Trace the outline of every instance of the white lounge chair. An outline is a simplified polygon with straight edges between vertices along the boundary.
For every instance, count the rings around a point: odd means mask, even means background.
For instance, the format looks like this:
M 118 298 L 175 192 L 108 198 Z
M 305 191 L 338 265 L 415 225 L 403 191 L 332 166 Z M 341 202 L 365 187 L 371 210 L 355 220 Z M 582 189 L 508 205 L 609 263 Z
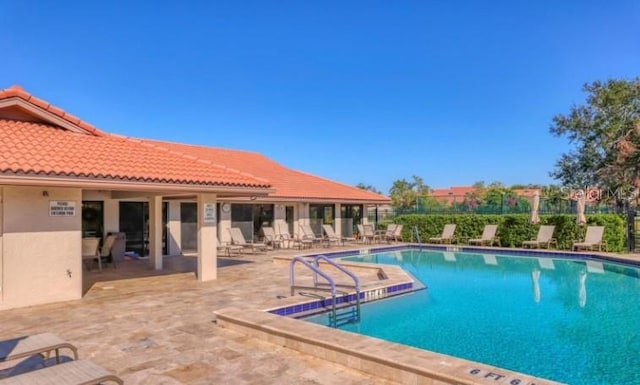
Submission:
M 452 239 L 453 240 L 456 227 L 456 224 L 446 224 L 443 229 L 442 233 L 440 237 L 435 237 L 429 238 L 429 242 L 434 243 L 444 243 L 448 244 L 452 243 Z
M 289 248 L 296 245 L 298 242 L 290 233 L 289 231 L 288 224 L 284 223 L 281 223 L 277 224 L 278 233 L 278 237 L 282 240 L 283 244 L 283 246 Z
M 252 252 L 259 251 L 267 251 L 267 245 L 263 243 L 256 243 L 252 242 L 250 243 L 246 241 L 240 229 L 241 228 L 233 227 L 228 229 L 232 240 L 232 244 L 241 246 L 245 249 L 251 249 Z
M 468 242 L 469 245 L 480 245 L 480 246 L 484 245 L 491 246 L 496 242 L 500 247 L 500 240 L 496 236 L 497 229 L 497 225 L 485 225 L 481 238 L 473 239 L 469 239 Z
M 42 355 L 47 360 L 51 353 L 55 352 L 56 362 L 60 363 L 60 349 L 69 349 L 73 354 L 74 359 L 78 359 L 77 347 L 63 340 L 55 334 L 49 333 L 42 333 L 33 335 L 23 336 L 7 340 L 0 341 L 0 362 L 9 361 L 29 357 L 38 354 Z
M 356 239 L 353 237 L 338 237 L 335 232 L 333 228 L 329 225 L 323 225 L 323 229 L 326 237 L 329 241 L 330 242 L 337 242 L 343 245 L 344 245 L 345 242 L 354 242 Z
M 522 245 L 523 247 L 536 248 L 550 248 L 551 244 L 555 244 L 557 248 L 557 241 L 553 238 L 553 234 L 555 229 L 555 225 L 542 225 L 539 229 L 537 236 L 535 240 L 524 241 Z
M 265 226 L 264 225 L 261 229 L 262 232 L 264 237 L 264 241 L 267 245 L 271 245 L 274 249 L 282 247 L 283 243 L 284 243 L 280 237 L 276 235 L 275 231 L 274 231 L 273 227 Z
M 99 245 L 100 239 L 94 237 L 92 238 L 83 238 L 81 250 L 82 254 L 82 260 L 85 264 L 88 270 L 90 270 L 90 266 L 96 261 L 98 262 L 98 267 L 99 271 L 102 271 L 102 265 L 101 254 L 99 249 Z
M 227 256 L 231 256 L 232 252 L 236 252 L 240 253 L 244 248 L 243 246 L 239 245 L 235 245 L 228 242 L 221 242 L 218 237 L 216 237 L 217 245 L 217 250 L 219 251 L 223 251 Z
M 325 239 L 322 237 L 318 237 L 313 231 L 310 225 L 306 224 L 300 225 L 300 227 L 302 235 L 301 240 L 311 240 L 314 244 L 317 243 L 323 242 Z
M 75 360 L 51 366 L 21 374 L 5 378 L 0 381 L 0 385 L 25 385 L 29 384 L 46 385 L 98 385 L 109 381 L 120 385 L 124 384 L 123 380 L 108 371 L 102 367 L 88 360 Z
M 604 248 L 606 251 L 606 242 L 603 238 L 604 232 L 604 226 L 588 226 L 586 232 L 585 238 L 583 242 L 579 242 L 577 241 L 573 243 L 572 249 L 576 251 L 583 250 L 593 250 L 602 251 Z

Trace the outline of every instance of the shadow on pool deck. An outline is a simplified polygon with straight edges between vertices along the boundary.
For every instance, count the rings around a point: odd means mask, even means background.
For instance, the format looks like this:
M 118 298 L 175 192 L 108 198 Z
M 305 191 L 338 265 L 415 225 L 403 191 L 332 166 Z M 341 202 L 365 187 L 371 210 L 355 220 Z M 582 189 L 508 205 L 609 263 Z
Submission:
M 200 283 L 195 277 L 196 258 L 192 256 L 165 257 L 163 271 L 149 269 L 148 260 L 128 261 L 113 269 L 109 266 L 100 273 L 85 274 L 86 295 L 80 300 L 3 311 L 0 339 L 47 331 L 55 333 L 78 347 L 80 358 L 90 359 L 120 376 L 129 385 L 154 384 L 310 384 L 394 384 L 388 381 L 279 346 L 257 340 L 217 326 L 214 322 L 213 312 L 230 306 L 260 310 L 276 305 L 289 294 L 287 264 L 271 262 L 273 256 L 300 254 L 298 250 L 285 250 L 261 254 L 219 259 L 218 280 Z

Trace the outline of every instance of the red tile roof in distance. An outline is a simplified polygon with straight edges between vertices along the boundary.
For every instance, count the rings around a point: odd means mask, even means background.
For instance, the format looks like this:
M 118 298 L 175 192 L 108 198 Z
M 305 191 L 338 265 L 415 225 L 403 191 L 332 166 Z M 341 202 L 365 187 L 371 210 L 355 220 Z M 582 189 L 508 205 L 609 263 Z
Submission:
M 348 202 L 390 203 L 390 199 L 382 195 L 288 168 L 258 153 L 245 151 L 218 148 L 148 140 L 144 140 L 145 142 L 203 159 L 232 168 L 245 170 L 251 173 L 269 180 L 275 192 L 269 194 L 269 198 L 307 200 L 334 200 Z
M 269 187 L 269 181 L 201 159 L 197 159 L 173 152 L 142 141 L 104 133 L 57 108 L 35 98 L 18 87 L 14 87 L 0 91 L 0 103 L 10 98 L 19 98 L 84 129 L 79 133 L 47 123 L 20 120 L 3 117 L 3 112 L 0 108 L 0 176 L 49 176 L 152 183 L 165 183 L 190 185 L 261 188 Z M 15 110 L 10 112 L 15 116 Z

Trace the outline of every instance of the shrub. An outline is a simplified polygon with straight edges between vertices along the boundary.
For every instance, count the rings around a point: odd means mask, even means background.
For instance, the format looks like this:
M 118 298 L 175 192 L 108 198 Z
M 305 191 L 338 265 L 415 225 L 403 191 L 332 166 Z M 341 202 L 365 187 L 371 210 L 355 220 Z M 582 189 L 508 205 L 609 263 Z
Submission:
M 558 241 L 558 249 L 570 249 L 575 240 L 584 240 L 586 229 L 585 225 L 580 226 L 575 223 L 575 215 L 560 214 L 554 215 L 541 215 L 539 224 L 529 224 L 529 214 L 491 215 L 431 215 L 410 214 L 398 216 L 394 219 L 394 223 L 403 224 L 403 239 L 412 240 L 412 227 L 417 226 L 422 241 L 426 242 L 430 237 L 439 237 L 446 223 L 453 223 L 457 224 L 455 234 L 456 238 L 479 238 L 486 224 L 498 224 L 497 234 L 503 247 L 521 247 L 523 241 L 535 239 L 540 225 L 555 225 L 554 238 Z M 607 241 L 608 251 L 615 252 L 623 252 L 625 248 L 625 233 L 626 229 L 624 216 L 617 214 L 587 214 L 587 225 L 597 225 L 606 227 L 603 239 Z

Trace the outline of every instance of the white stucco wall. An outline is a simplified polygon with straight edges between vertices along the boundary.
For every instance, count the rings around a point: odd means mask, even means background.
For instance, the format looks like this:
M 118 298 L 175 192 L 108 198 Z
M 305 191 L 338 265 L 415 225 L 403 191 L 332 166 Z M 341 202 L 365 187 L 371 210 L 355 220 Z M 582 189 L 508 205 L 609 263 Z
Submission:
M 81 207 L 82 193 L 80 189 L 62 188 L 39 188 L 4 186 L 2 194 L 3 206 L 1 216 L 2 226 L 1 255 L 3 268 L 2 273 L 2 301 L 0 309 L 5 309 L 82 298 L 81 237 Z M 72 217 L 49 217 L 49 204 L 51 200 L 74 201 L 76 206 L 76 215 Z
M 182 255 L 181 242 L 181 202 L 173 200 L 169 201 L 167 231 L 167 235 L 168 249 L 169 255 Z

